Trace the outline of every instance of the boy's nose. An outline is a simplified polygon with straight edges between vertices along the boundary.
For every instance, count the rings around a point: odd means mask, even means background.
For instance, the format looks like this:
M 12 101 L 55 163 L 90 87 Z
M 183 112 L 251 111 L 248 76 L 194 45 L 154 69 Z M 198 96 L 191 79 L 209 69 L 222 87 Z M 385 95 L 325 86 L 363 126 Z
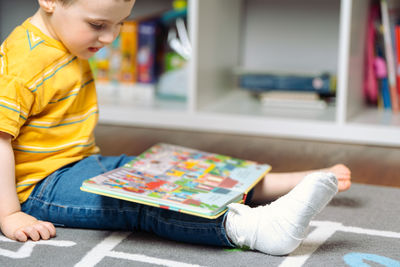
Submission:
M 100 42 L 105 45 L 111 44 L 117 36 L 119 34 L 115 34 L 115 33 L 111 31 L 109 31 L 102 33 L 99 37 L 99 42 Z

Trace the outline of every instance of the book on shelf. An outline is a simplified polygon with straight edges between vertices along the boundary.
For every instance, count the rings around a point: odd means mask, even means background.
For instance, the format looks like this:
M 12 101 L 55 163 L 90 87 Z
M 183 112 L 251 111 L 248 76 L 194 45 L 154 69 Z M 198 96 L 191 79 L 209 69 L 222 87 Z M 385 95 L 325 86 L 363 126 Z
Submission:
M 380 96 L 378 106 L 391 110 L 392 109 L 391 102 L 390 88 L 388 79 L 387 70 L 387 65 L 385 59 L 380 55 L 381 53 L 379 48 L 377 51 L 377 55 L 374 61 L 374 66 L 377 80 L 379 83 L 380 92 Z
M 400 108 L 399 97 L 397 89 L 396 80 L 396 76 L 395 63 L 393 42 L 392 40 L 391 25 L 389 15 L 389 9 L 387 0 L 380 0 L 381 13 L 382 21 L 383 35 L 385 55 L 387 66 L 388 81 L 390 90 L 391 106 L 393 111 L 397 112 Z
M 141 83 L 154 83 L 157 81 L 159 73 L 158 72 L 160 68 L 160 62 L 158 61 L 159 45 L 159 36 L 160 32 L 159 23 L 158 19 L 150 19 L 152 20 L 140 21 L 138 27 L 138 41 L 137 64 L 137 81 Z
M 136 61 L 138 48 L 137 47 L 137 35 L 138 22 L 133 20 L 129 21 L 125 21 L 121 28 L 120 35 L 120 48 L 121 54 L 120 75 L 119 79 L 121 83 L 130 84 L 134 84 L 137 79 L 137 66 Z
M 398 29 L 400 26 L 400 1 L 396 0 L 387 0 L 388 12 L 390 32 L 391 34 L 393 47 L 394 65 L 395 70 L 394 70 L 396 78 L 397 93 L 399 102 L 399 110 L 400 108 L 400 29 Z
M 285 108 L 294 109 L 298 108 L 307 109 L 325 109 L 328 105 L 326 100 L 322 99 L 318 93 L 312 92 L 307 92 L 285 91 L 271 91 L 267 92 L 263 92 L 257 95 L 262 105 L 266 107 L 277 108 Z
M 391 101 L 390 88 L 389 81 L 387 77 L 383 77 L 385 78 L 381 78 L 380 83 L 381 83 L 382 97 L 382 104 L 384 109 L 391 110 L 392 108 Z
M 253 71 L 239 71 L 238 78 L 239 87 L 254 93 L 258 93 L 268 91 L 284 90 L 289 91 L 294 91 L 315 92 L 321 95 L 334 95 L 336 91 L 336 76 L 328 73 L 291 73 L 275 72 Z
M 82 185 L 81 190 L 93 193 L 185 213 L 207 218 L 215 218 L 227 211 L 227 205 L 233 202 L 244 202 L 248 193 L 266 174 L 272 168 L 267 164 L 259 164 L 255 162 L 197 150 L 175 145 L 161 143 L 153 146 L 125 165 L 121 167 L 84 181 Z
M 397 84 L 397 91 L 400 97 L 400 19 L 395 26 L 395 41 L 397 60 L 396 72 Z
M 376 25 L 379 19 L 379 6 L 375 4 L 370 6 L 367 22 L 366 41 L 365 58 L 365 62 L 363 92 L 364 97 L 367 103 L 374 105 L 378 104 L 378 99 L 380 102 L 378 79 L 376 73 L 376 57 L 375 53 L 376 49 L 376 44 L 377 36 L 380 32 L 377 32 Z

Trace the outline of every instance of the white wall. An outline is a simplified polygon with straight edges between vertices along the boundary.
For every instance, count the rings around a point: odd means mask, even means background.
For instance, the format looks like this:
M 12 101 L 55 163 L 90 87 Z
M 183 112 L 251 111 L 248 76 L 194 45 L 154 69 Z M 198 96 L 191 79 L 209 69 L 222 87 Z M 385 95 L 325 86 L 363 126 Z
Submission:
M 337 72 L 337 67 L 339 31 L 340 0 L 310 0 L 306 1 L 290 0 L 245 0 L 244 5 L 244 38 L 242 49 L 243 56 L 242 63 L 243 67 L 250 69 L 296 72 L 302 71 L 307 72 L 318 72 L 322 71 Z

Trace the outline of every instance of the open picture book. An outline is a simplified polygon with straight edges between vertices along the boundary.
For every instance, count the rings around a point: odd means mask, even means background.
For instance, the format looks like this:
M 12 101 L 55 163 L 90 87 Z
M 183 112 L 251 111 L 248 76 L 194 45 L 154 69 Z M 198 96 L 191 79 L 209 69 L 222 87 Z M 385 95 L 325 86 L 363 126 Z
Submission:
M 122 167 L 113 170 L 84 181 L 82 185 L 81 190 L 102 195 L 190 214 L 208 218 L 215 218 L 226 212 L 228 204 L 235 202 L 244 202 L 248 193 L 266 174 L 272 168 L 267 164 L 259 164 L 255 162 L 197 150 L 174 145 L 160 143 L 153 146 Z

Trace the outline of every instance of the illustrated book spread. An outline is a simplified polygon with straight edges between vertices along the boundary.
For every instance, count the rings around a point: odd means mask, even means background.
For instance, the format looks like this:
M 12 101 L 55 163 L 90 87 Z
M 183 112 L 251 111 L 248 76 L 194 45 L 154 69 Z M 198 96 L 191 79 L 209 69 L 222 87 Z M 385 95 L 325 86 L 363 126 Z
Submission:
M 194 215 L 207 218 L 216 218 L 225 212 L 228 204 L 235 202 L 244 202 L 248 193 L 266 174 L 272 168 L 267 164 L 259 164 L 255 162 L 197 150 L 179 146 L 161 143 L 153 146 L 128 163 L 121 167 L 84 181 L 80 190 L 107 196 L 158 207 Z

